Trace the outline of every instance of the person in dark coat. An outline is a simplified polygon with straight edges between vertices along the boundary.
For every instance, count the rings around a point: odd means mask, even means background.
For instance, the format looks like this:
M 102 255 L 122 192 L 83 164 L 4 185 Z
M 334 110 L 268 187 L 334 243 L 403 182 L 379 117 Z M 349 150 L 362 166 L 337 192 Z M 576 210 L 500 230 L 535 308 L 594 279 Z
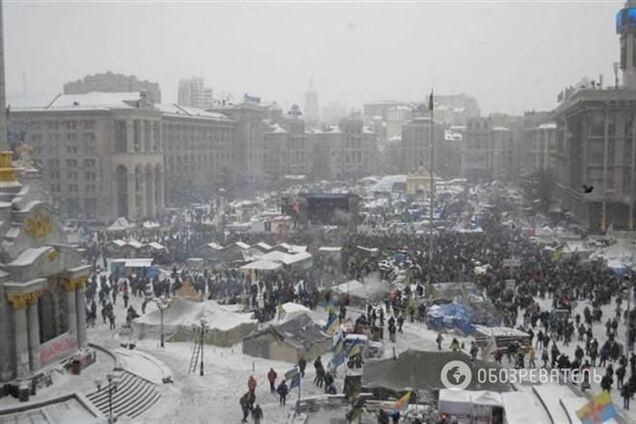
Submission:
M 301 378 L 304 377 L 305 373 L 305 370 L 307 363 L 306 359 L 303 357 L 301 357 L 298 362 Z
M 286 398 L 288 394 L 289 390 L 285 380 L 284 380 L 278 385 L 277 390 L 278 395 L 279 393 L 279 404 L 281 405 L 285 405 L 286 403 Z
M 256 405 L 252 411 L 252 418 L 254 422 L 254 424 L 260 424 L 260 423 L 263 418 L 263 412 L 259 404 L 256 404 Z
M 267 378 L 270 384 L 270 391 L 271 393 L 275 393 L 276 391 L 275 387 L 275 383 L 277 376 L 277 374 L 273 368 L 270 368 L 270 370 L 267 375 Z

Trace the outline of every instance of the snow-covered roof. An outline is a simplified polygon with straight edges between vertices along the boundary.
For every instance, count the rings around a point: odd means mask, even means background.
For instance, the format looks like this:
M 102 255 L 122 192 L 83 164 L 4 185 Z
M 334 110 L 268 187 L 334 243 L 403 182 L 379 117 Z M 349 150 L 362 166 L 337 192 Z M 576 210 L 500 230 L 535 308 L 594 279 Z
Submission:
M 52 247 L 48 246 L 44 246 L 42 247 L 32 248 L 28 248 L 21 252 L 19 256 L 11 263 L 8 265 L 13 266 L 25 266 L 33 264 L 36 259 L 43 254 L 52 249 Z
M 222 250 L 223 248 L 222 246 L 217 243 L 213 242 L 209 243 L 208 242 L 207 246 L 215 250 Z
M 491 129 L 494 131 L 509 131 L 509 129 L 505 127 L 500 126 L 496 126 Z
M 171 104 L 156 104 L 154 107 L 165 115 L 181 116 L 185 117 L 196 118 L 209 119 L 221 121 L 233 121 L 222 113 L 213 112 L 209 112 L 199 108 L 180 105 L 173 103 Z
M 142 99 L 141 93 L 137 91 L 135 92 L 121 92 L 117 93 L 103 92 L 93 92 L 82 94 L 66 94 L 54 96 L 18 96 L 10 98 L 8 103 L 13 111 L 36 111 L 49 110 L 58 111 L 81 110 L 97 110 L 130 109 L 134 108 L 133 103 Z
M 273 247 L 270 245 L 264 242 L 260 242 L 256 244 L 256 246 L 261 248 L 265 250 L 271 250 Z
M 325 246 L 319 248 L 318 251 L 325 252 L 340 252 L 342 249 L 342 247 L 333 247 Z
M 542 124 L 537 128 L 542 129 L 555 129 L 557 128 L 557 124 L 554 122 L 550 122 Z
M 130 268 L 141 268 L 148 267 L 152 266 L 153 259 L 151 258 L 135 258 L 131 259 L 126 259 L 125 262 L 125 267 Z
M 240 248 L 245 250 L 250 248 L 250 245 L 241 241 L 237 241 L 237 242 L 233 243 Z
M 244 265 L 239 268 L 245 270 L 254 270 L 269 271 L 278 269 L 282 267 L 281 263 L 263 259 L 260 259 Z
M 269 125 L 269 129 L 268 133 L 273 134 L 284 134 L 288 133 L 280 124 L 276 123 L 272 123 L 270 124 Z
M 148 243 L 148 246 L 156 250 L 164 250 L 165 248 L 164 246 L 157 242 L 152 242 Z

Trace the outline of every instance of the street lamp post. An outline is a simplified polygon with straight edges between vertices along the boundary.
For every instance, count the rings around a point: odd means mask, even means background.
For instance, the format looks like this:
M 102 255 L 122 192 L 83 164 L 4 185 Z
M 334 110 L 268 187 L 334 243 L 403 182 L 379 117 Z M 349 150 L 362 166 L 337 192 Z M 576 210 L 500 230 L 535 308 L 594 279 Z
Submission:
M 203 319 L 201 319 L 200 340 L 199 339 L 200 345 L 200 376 L 204 376 L 204 337 L 206 330 L 206 321 Z
M 108 419 L 109 424 L 112 424 L 116 421 L 113 415 L 113 393 L 116 392 L 117 388 L 119 382 L 116 380 L 114 375 L 110 373 L 106 375 L 108 383 L 108 390 L 109 412 L 109 421 Z M 101 389 L 101 383 L 97 382 L 98 390 Z
M 165 296 L 162 295 L 160 299 L 153 298 L 153 300 L 156 304 L 160 312 L 160 347 L 165 350 L 165 345 L 164 322 L 164 309 L 169 306 L 165 300 Z

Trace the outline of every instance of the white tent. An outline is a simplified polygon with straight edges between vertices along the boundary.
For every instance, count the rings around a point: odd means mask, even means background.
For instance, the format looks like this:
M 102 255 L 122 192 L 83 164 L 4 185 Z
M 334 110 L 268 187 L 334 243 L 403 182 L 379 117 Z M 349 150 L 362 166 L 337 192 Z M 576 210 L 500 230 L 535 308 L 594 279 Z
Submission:
M 118 231 L 125 231 L 129 229 L 134 227 L 135 226 L 131 224 L 123 217 L 118 217 L 113 223 L 112 225 L 107 228 L 107 231 L 115 232 Z

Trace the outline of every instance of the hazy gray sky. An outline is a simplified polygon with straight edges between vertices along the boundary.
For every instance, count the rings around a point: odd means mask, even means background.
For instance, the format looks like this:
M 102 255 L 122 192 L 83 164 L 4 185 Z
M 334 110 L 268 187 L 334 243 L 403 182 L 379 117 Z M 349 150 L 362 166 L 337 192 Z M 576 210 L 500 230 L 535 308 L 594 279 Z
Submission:
M 525 110 L 553 108 L 558 91 L 588 75 L 595 78 L 602 72 L 608 85 L 613 83 L 612 64 L 618 58 L 618 40 L 614 27 L 614 15 L 625 2 L 609 0 L 598 2 L 509 2 L 359 3 L 274 3 L 98 2 L 31 2 L 5 0 L 4 10 L 7 92 L 21 95 L 25 73 L 28 94 L 55 94 L 61 91 L 63 83 L 96 72 L 110 70 L 160 82 L 164 101 L 175 101 L 179 78 L 203 76 L 216 93 L 228 92 L 240 96 L 246 92 L 284 105 L 301 101 L 312 75 L 322 105 L 335 99 L 351 108 L 376 99 L 424 99 L 433 84 L 439 93 L 465 92 L 477 97 L 484 112 L 520 113 Z

